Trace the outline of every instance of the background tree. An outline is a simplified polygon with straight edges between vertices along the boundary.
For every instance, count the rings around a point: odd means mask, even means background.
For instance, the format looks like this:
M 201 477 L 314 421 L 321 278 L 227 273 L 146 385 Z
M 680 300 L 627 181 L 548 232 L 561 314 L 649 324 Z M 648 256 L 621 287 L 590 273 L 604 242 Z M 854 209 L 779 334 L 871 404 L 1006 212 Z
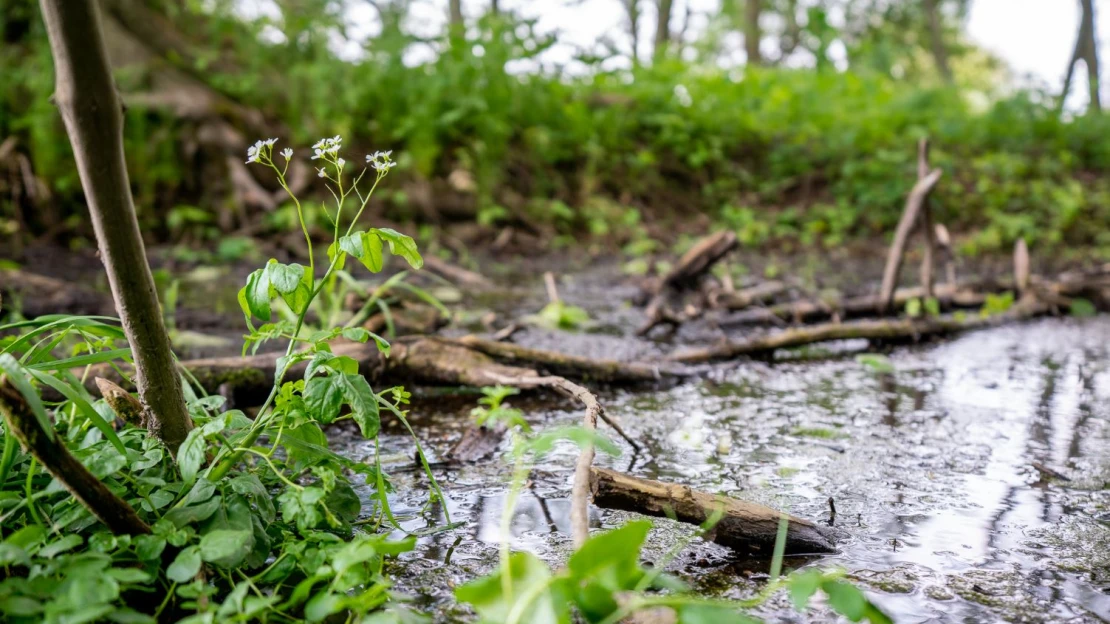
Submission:
M 1090 110 L 1101 111 L 1100 85 L 1100 74 L 1097 39 L 1095 25 L 1095 15 L 1094 0 L 1079 0 L 1081 12 L 1081 17 L 1074 50 L 1068 65 L 1063 87 L 1059 99 L 1061 108 L 1069 93 L 1077 63 L 1082 60 L 1087 69 L 1088 77 Z

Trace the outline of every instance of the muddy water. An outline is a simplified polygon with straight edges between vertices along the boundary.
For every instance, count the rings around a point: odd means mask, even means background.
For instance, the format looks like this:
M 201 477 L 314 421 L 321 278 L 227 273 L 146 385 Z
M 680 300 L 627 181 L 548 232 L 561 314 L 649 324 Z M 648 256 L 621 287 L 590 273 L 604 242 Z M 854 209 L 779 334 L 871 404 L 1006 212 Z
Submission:
M 836 555 L 790 561 L 791 566 L 844 567 L 897 622 L 1095 622 L 1110 618 L 1110 317 L 1085 320 L 1044 320 L 965 335 L 949 341 L 889 350 L 893 372 L 876 372 L 851 354 L 867 345 L 843 344 L 845 355 L 832 359 L 780 363 L 750 362 L 724 367 L 696 380 L 667 388 L 601 390 L 608 411 L 648 448 L 639 456 L 599 457 L 598 463 L 647 477 L 675 481 L 768 504 L 817 521 L 830 522 L 829 498 L 838 512 L 832 522 L 846 534 Z M 475 466 L 437 471 L 450 499 L 447 510 L 458 528 L 422 536 L 418 550 L 397 566 L 398 588 L 445 621 L 473 619 L 451 597 L 452 587 L 495 567 L 508 469 L 498 459 Z M 509 526 L 513 548 L 531 550 L 557 566 L 569 552 L 568 495 L 575 450 L 561 447 L 538 466 Z M 601 322 L 588 334 L 574 337 L 533 330 L 519 338 L 530 345 L 629 356 L 668 351 L 683 335 L 661 343 L 635 342 L 628 337 L 638 317 L 619 302 L 627 293 L 607 288 L 605 298 L 571 288 L 565 298 L 586 304 Z M 747 560 L 718 546 L 697 541 L 667 567 L 707 594 L 738 598 L 752 595 L 764 579 L 769 562 Z M 387 426 L 386 452 L 394 455 L 395 509 L 409 532 L 445 523 L 443 508 L 424 509 L 425 480 L 406 466 L 412 441 Z M 415 402 L 413 418 L 432 455 L 441 454 L 458 435 L 474 398 L 436 396 Z M 577 423 L 580 413 L 552 397 L 522 397 L 516 401 L 536 427 Z M 690 528 L 658 519 L 644 556 L 651 562 L 690 534 Z M 769 621 L 833 621 L 825 610 L 798 615 L 782 600 L 774 600 L 758 613 Z M 593 524 L 600 528 L 616 526 L 634 514 L 593 510 Z M 364 459 L 373 449 L 356 443 L 347 452 Z M 350 438 L 341 431 L 333 431 L 337 447 Z

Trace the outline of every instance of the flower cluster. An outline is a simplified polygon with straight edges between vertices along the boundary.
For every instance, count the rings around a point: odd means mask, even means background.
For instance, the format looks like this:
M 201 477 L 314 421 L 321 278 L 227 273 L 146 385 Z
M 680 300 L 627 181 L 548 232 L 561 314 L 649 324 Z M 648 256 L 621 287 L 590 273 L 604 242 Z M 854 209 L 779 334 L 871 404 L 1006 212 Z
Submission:
M 331 138 L 325 138 L 320 140 L 312 146 L 314 150 L 313 160 L 320 159 L 330 160 L 335 158 L 341 147 L 342 137 L 338 135 Z
M 246 164 L 255 163 L 260 163 L 270 160 L 272 149 L 278 139 L 274 138 L 263 140 L 259 140 L 253 145 L 248 148 Z M 293 153 L 287 148 L 285 151 L 289 154 L 286 158 L 288 159 Z
M 377 172 L 381 175 L 387 173 L 392 167 L 396 166 L 396 162 L 392 161 L 391 157 L 392 151 L 377 151 L 366 156 L 366 162 Z

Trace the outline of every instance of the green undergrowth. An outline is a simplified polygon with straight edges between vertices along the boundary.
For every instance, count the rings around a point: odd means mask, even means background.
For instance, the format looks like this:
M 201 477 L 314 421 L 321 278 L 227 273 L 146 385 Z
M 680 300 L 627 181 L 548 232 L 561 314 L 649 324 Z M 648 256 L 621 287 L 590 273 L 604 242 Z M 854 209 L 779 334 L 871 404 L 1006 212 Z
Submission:
M 937 220 L 947 224 L 966 253 L 1006 249 L 1019 237 L 1041 248 L 1077 245 L 1110 249 L 1110 233 L 1085 225 L 1110 221 L 1110 118 L 1098 113 L 1074 117 L 1058 112 L 1054 99 L 1038 92 L 995 93 L 993 85 L 943 87 L 896 78 L 861 67 L 843 73 L 833 69 L 731 68 L 670 58 L 631 70 L 610 70 L 586 59 L 587 71 L 572 74 L 558 67 L 535 73 L 511 71 L 515 63 L 528 63 L 555 41 L 509 13 L 480 19 L 462 40 L 438 40 L 443 52 L 413 67 L 405 58 L 414 39 L 393 25 L 370 43 L 363 60 L 341 61 L 329 49 L 334 16 L 323 12 L 281 24 L 288 46 L 258 36 L 275 25 L 263 17 L 253 21 L 219 11 L 198 16 L 193 9 L 151 3 L 175 15 L 200 40 L 222 40 L 233 63 L 208 65 L 217 53 L 170 59 L 220 92 L 295 130 L 297 140 L 342 132 L 354 145 L 386 145 L 399 150 L 398 172 L 405 181 L 379 197 L 386 214 L 399 221 L 420 220 L 434 207 L 416 196 L 430 188 L 450 200 L 454 214 L 496 228 L 507 223 L 542 228 L 564 243 L 583 233 L 627 243 L 633 256 L 650 251 L 649 228 L 657 239 L 693 219 L 735 230 L 747 246 L 781 242 L 835 246 L 854 239 L 886 236 L 894 228 L 916 174 L 916 144 L 922 136 L 932 139 L 932 164 L 945 172 L 931 202 Z M 52 85 L 49 53 L 33 2 L 21 0 L 0 21 L 12 38 L 0 53 L 0 137 L 12 137 L 51 192 L 48 209 L 24 202 L 0 202 L 1 230 L 32 235 L 67 226 L 86 236 L 79 185 L 60 119 L 49 101 Z M 206 189 L 181 153 L 194 126 L 159 109 L 135 103 L 128 106 L 125 143 L 143 225 L 151 235 L 195 249 L 210 244 L 222 256 L 246 253 L 249 243 L 225 237 L 218 215 L 235 214 L 231 199 Z M 266 232 L 279 232 L 297 220 L 288 202 L 277 210 L 249 215 Z M 159 66 L 136 65 L 118 73 L 123 92 L 142 92 Z M 331 198 L 318 184 L 303 209 L 316 233 L 329 230 L 321 203 Z
M 349 259 L 377 274 L 392 255 L 419 269 L 423 261 L 414 239 L 392 229 L 361 226 L 360 219 L 375 189 L 395 165 L 389 152 L 367 155 L 364 168 L 348 166 L 339 136 L 317 142 L 312 158 L 332 192 L 330 246 L 310 255 L 308 267 L 271 260 L 250 275 L 238 295 L 247 330 L 244 352 L 267 340 L 286 340 L 286 351 L 276 358 L 275 383 L 263 405 L 250 414 L 228 407 L 186 371 L 181 378 L 193 428 L 174 455 L 135 418 L 119 419 L 114 408 L 88 391 L 89 378 L 113 370 L 121 376 L 132 358 L 118 320 L 104 317 L 47 316 L 0 326 L 0 410 L 5 418 L 0 437 L 0 618 L 15 623 L 144 622 L 314 622 L 407 623 L 428 621 L 391 587 L 386 561 L 415 549 L 418 536 L 459 527 L 406 414 L 409 394 L 403 387 L 373 388 L 356 360 L 332 349 L 337 339 L 374 344 L 382 357 L 390 357 L 390 342 L 360 327 L 358 314 L 341 317 L 334 311 Z M 688 542 L 680 543 L 657 568 L 644 569 L 639 555 L 651 523 L 639 520 L 589 537 L 563 566 L 555 567 L 502 542 L 498 569 L 457 588 L 456 596 L 483 622 L 498 623 L 586 621 L 613 624 L 642 609 L 669 607 L 682 623 L 754 620 L 745 613 L 777 592 L 786 591 L 800 610 L 821 594 L 829 608 L 851 620 L 884 623 L 890 620 L 838 571 L 815 568 L 780 576 L 787 523 L 784 516 L 768 583 L 758 597 L 740 603 L 705 599 L 662 570 Z M 507 536 L 515 505 L 536 460 L 562 443 L 613 454 L 620 449 L 593 429 L 570 427 L 532 431 L 521 412 L 506 403 L 514 389 L 486 388 L 472 415 L 480 425 L 503 425 L 512 431 L 512 477 L 502 518 L 502 534 Z M 427 528 L 407 532 L 390 507 L 391 482 L 378 452 L 382 415 L 400 421 L 409 435 L 430 494 L 419 515 L 429 519 Z M 118 499 L 113 508 L 131 507 L 142 526 L 113 534 L 69 490 L 73 474 L 52 475 L 53 460 L 26 453 L 13 433 L 16 421 L 25 434 L 60 443 Z M 257 142 L 248 153 L 248 164 L 269 169 L 297 208 L 298 224 L 310 250 L 313 245 L 299 200 L 284 181 L 293 150 L 275 151 L 276 138 Z M 376 447 L 372 461 L 360 462 L 330 451 L 323 427 L 348 420 Z M 702 536 L 721 519 L 714 515 L 702 528 Z M 293 378 L 290 367 L 305 362 L 304 372 Z

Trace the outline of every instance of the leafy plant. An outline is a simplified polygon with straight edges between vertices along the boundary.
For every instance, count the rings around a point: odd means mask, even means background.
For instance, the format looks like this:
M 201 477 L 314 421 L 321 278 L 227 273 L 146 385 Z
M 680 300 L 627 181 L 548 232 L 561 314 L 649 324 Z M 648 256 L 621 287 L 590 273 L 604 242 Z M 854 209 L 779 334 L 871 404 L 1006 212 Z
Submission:
M 413 239 L 387 228 L 355 228 L 376 186 L 394 165 L 388 153 L 372 153 L 362 174 L 347 175 L 339 136 L 316 144 L 314 157 L 333 191 L 333 240 L 322 277 L 317 278 L 314 256 L 307 267 L 273 261 L 251 274 L 238 296 L 249 331 L 248 344 L 267 337 L 288 339 L 271 393 L 252 420 L 239 410 L 223 411 L 224 397 L 206 396 L 201 386 L 185 376 L 186 397 L 195 425 L 173 460 L 159 442 L 133 421 L 116 431 L 112 407 L 88 394 L 83 381 L 90 367 L 128 361 L 130 350 L 117 346 L 125 337 L 113 318 L 50 316 L 0 326 L 0 374 L 22 394 L 45 434 L 59 437 L 92 473 L 126 501 L 150 528 L 150 535 L 113 535 L 25 453 L 5 426 L 0 467 L 0 611 L 6 621 L 111 621 L 150 622 L 166 618 L 191 622 L 242 621 L 263 619 L 321 621 L 339 613 L 356 622 L 392 600 L 383 560 L 413 548 L 413 539 L 395 540 L 362 527 L 398 526 L 386 499 L 390 486 L 377 457 L 371 466 L 330 452 L 321 427 L 342 420 L 354 420 L 363 435 L 377 444 L 382 410 L 408 425 L 403 407 L 410 396 L 400 387 L 374 391 L 353 359 L 333 353 L 329 343 L 336 338 L 375 343 L 384 357 L 389 354 L 389 342 L 359 327 L 305 328 L 305 318 L 317 297 L 336 288 L 335 274 L 351 255 L 373 271 L 381 271 L 385 249 L 419 269 L 422 260 Z M 247 160 L 273 169 L 283 189 L 292 149 L 282 150 L 283 166 L 274 163 L 273 139 L 254 144 Z M 366 519 L 350 479 L 357 476 L 375 491 L 377 506 Z M 444 499 L 414 436 L 435 500 Z M 290 365 L 307 361 L 302 379 L 284 379 Z M 275 320 L 273 306 L 280 301 L 293 315 L 292 321 Z M 376 179 L 364 194 L 357 185 L 369 169 Z M 60 399 L 42 400 L 34 385 L 52 390 Z M 414 618 L 391 607 L 382 616 Z M 353 217 L 345 219 L 347 203 L 358 207 Z M 301 228 L 311 249 L 306 223 Z
M 526 316 L 525 320 L 547 328 L 556 329 L 566 329 L 573 330 L 580 329 L 589 323 L 591 319 L 587 311 L 577 306 L 567 304 L 561 300 L 554 300 L 543 307 L 538 314 Z

